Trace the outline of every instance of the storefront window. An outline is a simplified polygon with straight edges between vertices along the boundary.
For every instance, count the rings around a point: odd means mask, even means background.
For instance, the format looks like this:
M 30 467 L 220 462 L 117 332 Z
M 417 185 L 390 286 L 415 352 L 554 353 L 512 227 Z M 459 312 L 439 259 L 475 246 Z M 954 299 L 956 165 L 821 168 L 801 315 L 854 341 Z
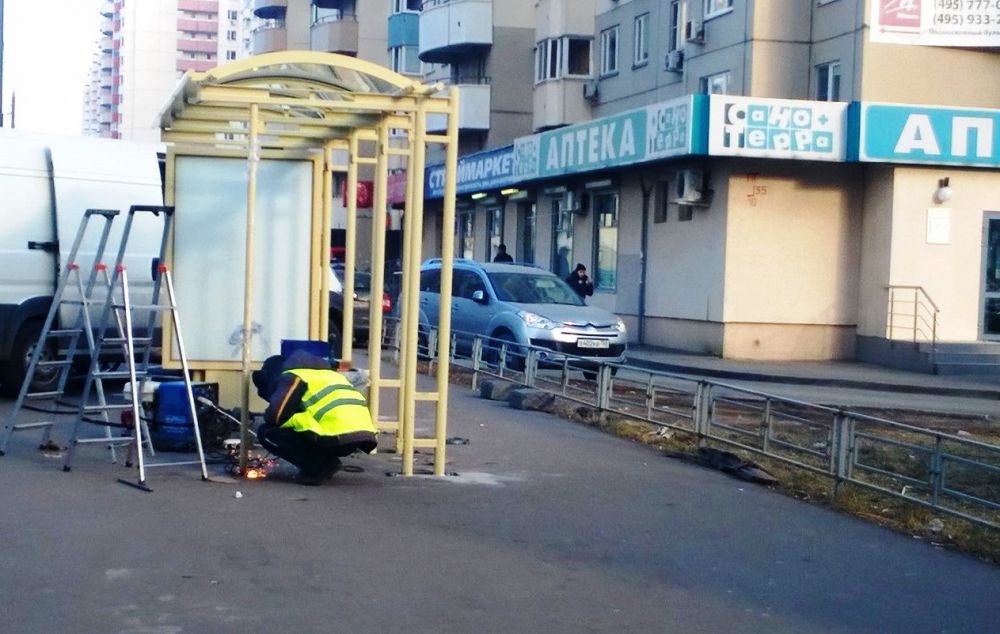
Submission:
M 495 208 L 487 211 L 488 234 L 489 238 L 486 247 L 486 261 L 491 262 L 496 254 L 499 245 L 503 243 L 503 234 L 504 216 L 502 208 Z
M 552 200 L 552 212 L 555 220 L 553 227 L 552 271 L 559 277 L 564 278 L 568 277 L 573 265 L 573 227 L 574 215 L 572 211 L 564 206 L 563 199 Z
M 596 289 L 614 291 L 617 286 L 618 209 L 618 194 L 613 192 L 594 194 L 593 199 L 593 208 L 596 225 L 594 285 Z
M 518 208 L 519 220 L 519 240 L 517 258 L 519 262 L 534 263 L 535 261 L 536 206 L 534 202 L 528 203 L 521 203 Z
M 985 261 L 985 269 L 983 329 L 983 334 L 992 339 L 1000 337 L 1000 217 L 988 219 Z
M 459 257 L 467 259 L 474 259 L 474 246 L 475 242 L 474 229 L 474 216 L 472 212 L 465 212 L 459 215 Z

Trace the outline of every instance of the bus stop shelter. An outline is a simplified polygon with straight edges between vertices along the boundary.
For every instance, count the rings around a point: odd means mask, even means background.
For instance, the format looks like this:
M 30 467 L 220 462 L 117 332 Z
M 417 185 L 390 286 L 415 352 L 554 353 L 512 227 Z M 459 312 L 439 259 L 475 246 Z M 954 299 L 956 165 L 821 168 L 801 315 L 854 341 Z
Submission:
M 241 467 L 247 463 L 251 373 L 266 357 L 279 352 L 281 339 L 327 340 L 329 304 L 329 262 L 334 173 L 346 174 L 346 241 L 341 361 L 351 363 L 355 267 L 359 250 L 357 232 L 359 171 L 370 174 L 374 185 L 373 218 L 386 213 L 389 171 L 406 170 L 407 194 L 404 212 L 403 282 L 399 302 L 400 356 L 398 379 L 382 377 L 382 302 L 370 301 L 369 371 L 370 375 L 369 407 L 380 431 L 393 433 L 402 459 L 402 474 L 412 476 L 415 448 L 433 448 L 435 475 L 444 475 L 448 406 L 450 311 L 440 311 L 437 342 L 436 389 L 430 392 L 417 390 L 419 268 L 422 251 L 424 180 L 427 147 L 436 144 L 444 149 L 446 171 L 441 243 L 441 303 L 451 305 L 458 120 L 458 90 L 423 84 L 363 60 L 335 54 L 289 51 L 251 57 L 204 72 L 187 72 L 159 116 L 163 142 L 167 143 L 165 200 L 177 209 L 170 251 L 190 366 L 203 377 L 238 386 L 241 413 Z M 385 281 L 385 222 L 371 223 L 371 288 L 382 289 Z M 434 404 L 433 435 L 416 436 L 417 402 Z M 163 363 L 169 367 L 176 358 L 176 343 L 168 323 L 164 328 Z M 385 389 L 399 390 L 395 415 L 379 415 Z M 428 133 L 428 117 L 446 120 L 444 134 Z

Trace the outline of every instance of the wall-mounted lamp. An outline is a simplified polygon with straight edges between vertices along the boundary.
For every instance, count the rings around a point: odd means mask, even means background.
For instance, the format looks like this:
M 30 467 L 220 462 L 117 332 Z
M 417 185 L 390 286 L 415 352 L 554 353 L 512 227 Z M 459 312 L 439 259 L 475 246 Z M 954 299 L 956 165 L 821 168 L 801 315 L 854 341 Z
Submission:
M 944 203 L 948 201 L 952 198 L 952 190 L 950 186 L 950 179 L 946 177 L 947 178 L 939 179 L 939 186 L 934 195 L 934 197 L 937 203 Z
M 472 193 L 471 198 L 473 200 L 479 200 L 487 197 L 487 193 L 483 192 Z
M 517 188 L 504 188 L 506 189 L 501 189 L 500 194 L 503 196 L 510 196 L 519 192 L 520 190 Z

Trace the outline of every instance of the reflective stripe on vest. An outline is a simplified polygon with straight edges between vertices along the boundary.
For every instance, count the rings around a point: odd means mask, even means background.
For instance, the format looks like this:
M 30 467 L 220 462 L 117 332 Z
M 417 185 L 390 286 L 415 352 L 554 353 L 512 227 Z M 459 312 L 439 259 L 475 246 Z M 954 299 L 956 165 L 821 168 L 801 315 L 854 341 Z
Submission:
M 311 431 L 321 436 L 337 436 L 348 433 L 365 431 L 373 433 L 377 433 L 362 393 L 351 385 L 344 376 L 331 370 L 294 369 L 285 371 L 298 377 L 306 384 L 306 391 L 301 400 L 302 407 L 305 411 L 294 414 L 281 426 L 299 431 Z

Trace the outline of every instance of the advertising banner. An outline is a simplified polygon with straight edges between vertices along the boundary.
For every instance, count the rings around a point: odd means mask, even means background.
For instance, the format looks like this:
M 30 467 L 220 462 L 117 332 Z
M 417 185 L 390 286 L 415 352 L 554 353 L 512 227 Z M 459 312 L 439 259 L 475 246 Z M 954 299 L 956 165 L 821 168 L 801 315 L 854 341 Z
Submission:
M 876 42 L 932 46 L 961 47 L 1000 47 L 1000 0 L 872 0 L 870 20 L 870 41 Z
M 787 100 L 717 95 L 712 95 L 710 99 L 708 153 L 715 156 L 736 156 L 774 158 L 790 158 L 827 161 L 844 161 L 846 157 L 845 139 L 848 103 Z
M 874 162 L 910 163 L 1000 167 L 1000 110 L 990 110 L 893 104 L 861 103 L 858 127 L 858 161 Z
M 705 98 L 701 95 L 693 95 L 534 135 L 517 139 L 514 145 L 514 174 L 520 181 L 587 172 L 676 156 L 704 153 L 702 117 L 699 108 Z

